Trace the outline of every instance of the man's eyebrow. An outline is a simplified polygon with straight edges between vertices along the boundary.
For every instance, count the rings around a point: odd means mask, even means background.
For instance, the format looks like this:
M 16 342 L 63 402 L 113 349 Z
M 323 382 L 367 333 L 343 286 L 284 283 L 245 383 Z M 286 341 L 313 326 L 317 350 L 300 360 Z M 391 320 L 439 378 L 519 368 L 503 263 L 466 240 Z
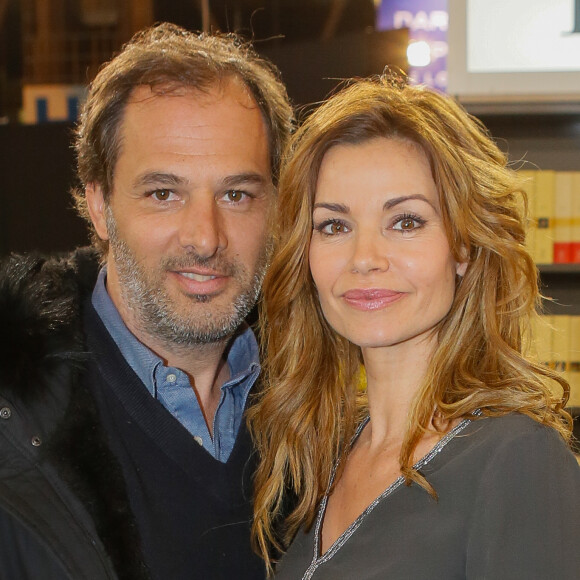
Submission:
M 176 174 L 170 173 L 153 171 L 145 173 L 137 177 L 134 181 L 134 187 L 152 185 L 178 186 L 188 184 L 189 180 Z M 223 187 L 232 187 L 247 184 L 253 184 L 264 185 L 270 182 L 264 175 L 254 172 L 245 172 L 240 174 L 228 175 L 222 181 Z
M 134 181 L 134 185 L 135 187 L 151 185 L 163 185 L 170 186 L 183 185 L 189 182 L 188 180 L 182 177 L 172 173 L 158 172 L 149 172 L 138 176 Z
M 238 186 L 243 184 L 247 184 L 249 185 L 254 184 L 261 185 L 265 185 L 269 182 L 269 178 L 259 173 L 253 172 L 246 172 L 227 176 L 222 180 L 223 187 L 231 187 Z

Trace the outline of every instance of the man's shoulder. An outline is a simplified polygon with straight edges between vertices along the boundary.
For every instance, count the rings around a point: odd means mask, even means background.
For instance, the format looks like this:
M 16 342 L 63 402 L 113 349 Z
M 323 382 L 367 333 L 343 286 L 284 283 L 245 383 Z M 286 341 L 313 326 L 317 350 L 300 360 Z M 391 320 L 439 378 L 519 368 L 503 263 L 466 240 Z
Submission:
M 19 300 L 31 298 L 36 294 L 56 295 L 72 289 L 72 282 L 77 288 L 80 293 L 87 290 L 92 290 L 100 267 L 99 256 L 96 250 L 90 247 L 81 247 L 72 252 L 47 255 L 35 252 L 26 254 L 13 253 L 0 260 L 0 298 L 4 301 L 0 305 L 3 309 L 7 300 Z
M 26 384 L 31 385 L 42 377 L 50 374 L 56 364 L 82 350 L 82 334 L 80 316 L 80 306 L 85 297 L 89 295 L 95 282 L 99 267 L 98 255 L 93 249 L 83 248 L 69 254 L 46 256 L 38 254 L 12 254 L 0 262 L 0 384 L 2 388 L 21 388 Z

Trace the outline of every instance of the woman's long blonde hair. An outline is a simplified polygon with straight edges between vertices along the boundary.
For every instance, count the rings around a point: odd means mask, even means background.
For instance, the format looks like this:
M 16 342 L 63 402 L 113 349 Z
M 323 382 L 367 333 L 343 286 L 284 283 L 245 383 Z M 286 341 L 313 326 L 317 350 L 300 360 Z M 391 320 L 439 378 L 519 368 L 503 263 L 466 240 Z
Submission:
M 361 358 L 359 349 L 333 331 L 323 316 L 309 268 L 308 256 L 312 227 L 312 208 L 320 166 L 325 153 L 336 144 L 358 144 L 377 137 L 404 139 L 417 144 L 427 155 L 437 190 L 451 252 L 457 261 L 470 260 L 465 275 L 458 283 L 452 308 L 438 327 L 438 346 L 411 411 L 400 457 L 401 469 L 409 484 L 414 481 L 433 492 L 426 480 L 413 469 L 413 451 L 430 423 L 434 409 L 443 420 L 470 416 L 478 408 L 486 415 L 502 415 L 516 410 L 556 429 L 567 441 L 571 431 L 571 417 L 563 410 L 570 387 L 557 374 L 523 355 L 524 338 L 539 305 L 537 270 L 524 245 L 527 205 L 518 175 L 507 167 L 507 161 L 481 124 L 449 98 L 429 90 L 382 78 L 355 81 L 318 108 L 295 134 L 282 169 L 278 196 L 276 250 L 264 284 L 261 316 L 264 345 L 264 387 L 248 416 L 261 461 L 256 477 L 254 540 L 271 571 L 272 553 L 285 548 L 300 526 L 311 527 L 318 505 L 327 488 L 332 469 L 359 422 L 362 410 L 358 394 Z M 561 395 L 553 396 L 554 386 L 560 387 Z

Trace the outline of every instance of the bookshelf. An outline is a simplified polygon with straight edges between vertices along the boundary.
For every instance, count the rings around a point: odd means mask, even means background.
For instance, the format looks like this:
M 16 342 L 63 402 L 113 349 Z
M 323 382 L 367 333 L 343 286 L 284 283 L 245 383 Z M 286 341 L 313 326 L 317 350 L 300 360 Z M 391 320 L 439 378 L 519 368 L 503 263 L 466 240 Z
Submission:
M 571 102 L 566 105 L 546 103 L 491 103 L 463 103 L 467 110 L 483 122 L 515 168 L 529 169 L 553 170 L 557 172 L 572 171 L 580 171 L 580 102 Z M 543 293 L 556 301 L 548 302 L 544 306 L 549 313 L 580 315 L 580 264 L 552 264 L 538 264 Z
M 545 170 L 556 172 L 580 172 L 580 101 L 564 103 L 535 102 L 507 103 L 494 102 L 478 103 L 463 103 L 469 112 L 479 118 L 486 126 L 515 169 L 534 170 Z M 556 323 L 556 327 L 567 318 L 576 319 L 580 316 L 580 263 L 538 263 L 542 294 L 553 299 L 544 302 L 544 310 L 550 324 Z M 580 439 L 580 424 L 579 387 L 576 383 L 572 388 L 576 390 L 572 398 L 571 412 L 575 417 L 575 436 Z M 569 348 L 573 353 L 568 360 L 577 361 L 580 348 L 579 340 L 571 337 Z M 567 366 L 577 371 L 577 362 Z M 573 195 L 580 196 L 580 189 L 576 189 Z M 551 360 L 561 357 L 552 355 Z M 552 349 L 555 340 L 552 335 Z

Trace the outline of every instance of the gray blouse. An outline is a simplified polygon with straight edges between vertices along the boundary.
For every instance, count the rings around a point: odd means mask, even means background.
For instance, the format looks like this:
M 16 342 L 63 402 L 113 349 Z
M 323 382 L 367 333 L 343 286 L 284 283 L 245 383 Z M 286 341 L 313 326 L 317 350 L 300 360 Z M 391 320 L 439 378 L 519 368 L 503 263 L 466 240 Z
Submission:
M 441 440 L 435 448 L 415 466 L 436 489 L 439 498 L 435 501 L 418 485 L 405 486 L 401 477 L 388 487 L 349 527 L 324 554 L 320 555 L 320 537 L 327 499 L 323 500 L 314 526 L 308 533 L 300 531 L 276 570 L 276 580 L 365 580 L 378 579 L 401 580 L 537 580 L 580 580 L 580 465 L 555 431 L 519 413 L 502 417 L 463 421 Z

